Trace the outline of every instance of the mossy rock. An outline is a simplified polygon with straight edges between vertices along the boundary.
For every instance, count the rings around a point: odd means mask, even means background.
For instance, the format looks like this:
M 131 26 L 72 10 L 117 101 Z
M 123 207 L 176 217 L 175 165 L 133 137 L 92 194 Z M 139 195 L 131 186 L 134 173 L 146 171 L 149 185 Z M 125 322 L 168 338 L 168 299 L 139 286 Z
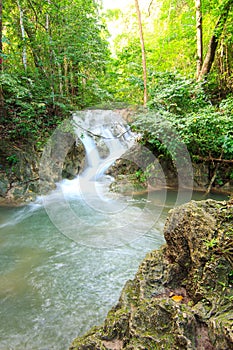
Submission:
M 233 315 L 232 306 L 233 294 L 232 277 L 233 273 L 232 258 L 233 239 L 232 234 L 233 202 L 200 201 L 198 202 L 191 202 L 171 211 L 164 230 L 167 244 L 157 251 L 153 251 L 148 254 L 140 266 L 134 280 L 127 282 L 123 290 L 118 303 L 108 314 L 104 324 L 82 337 L 75 339 L 69 350 L 103 349 L 148 350 L 228 350 L 233 349 Z

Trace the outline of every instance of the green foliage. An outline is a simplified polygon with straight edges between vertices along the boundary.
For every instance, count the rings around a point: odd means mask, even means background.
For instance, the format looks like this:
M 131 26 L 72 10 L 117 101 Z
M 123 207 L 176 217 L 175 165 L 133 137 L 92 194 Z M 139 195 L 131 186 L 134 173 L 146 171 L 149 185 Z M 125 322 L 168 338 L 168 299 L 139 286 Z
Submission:
M 202 109 L 197 113 L 193 113 L 187 116 L 179 127 L 180 134 L 184 142 L 186 143 L 189 150 L 193 155 L 197 155 L 205 157 L 232 159 L 233 155 L 233 138 L 232 140 L 233 133 L 232 116 L 228 114 L 228 110 L 224 111 L 216 107 L 211 106 Z
M 106 72 L 103 83 L 103 87 L 107 90 L 109 94 L 108 97 L 113 100 L 120 102 L 127 102 L 133 104 L 142 104 L 143 90 L 144 86 L 143 81 L 141 63 L 141 55 L 140 40 L 136 38 L 130 41 L 128 45 L 124 47 L 117 50 L 117 57 L 111 58 L 108 63 Z
M 195 15 L 194 2 L 189 0 L 185 1 L 175 0 L 172 1 L 168 0 L 160 1 L 160 10 L 157 16 L 154 20 L 154 34 L 155 32 L 153 43 L 156 48 L 150 55 L 150 59 L 158 71 L 177 71 L 183 74 L 193 74 L 195 70 L 195 64 L 193 64 L 193 60 L 195 60 L 196 49 L 195 34 Z
M 63 117 L 67 115 L 67 106 L 57 102 L 53 102 L 51 94 L 49 94 L 49 90 L 44 85 L 44 90 L 42 84 L 38 85 L 38 81 L 30 78 L 22 77 L 5 73 L 0 76 L 0 78 L 4 93 L 4 100 L 6 116 L 1 117 L 1 124 L 3 124 L 7 132 L 7 136 L 13 139 L 18 139 L 37 140 L 42 137 L 47 135 L 59 122 Z
M 232 285 L 233 283 L 233 271 L 232 269 L 228 276 L 229 280 L 229 285 Z
M 205 241 L 205 243 L 206 247 L 212 249 L 214 247 L 216 247 L 219 242 L 217 241 L 219 240 L 214 238 L 209 241 Z
M 22 8 L 25 39 L 22 35 L 18 2 L 5 0 L 3 11 L 4 38 L 3 43 L 3 72 L 0 78 L 6 112 L 1 121 L 4 125 L 5 134 L 13 138 L 35 139 L 41 144 L 40 135 L 46 136 L 65 117 L 69 116 L 70 110 L 78 109 L 111 101 L 117 101 L 132 104 L 141 104 L 143 96 L 143 83 L 141 61 L 141 50 L 134 7 L 124 13 L 118 10 L 109 11 L 105 18 L 101 20 L 98 2 L 90 0 L 79 0 L 37 1 L 23 0 L 19 2 Z M 180 73 L 189 77 L 194 77 L 196 68 L 195 10 L 193 1 L 163 0 L 157 4 L 153 2 L 151 9 L 151 16 L 142 13 L 145 42 L 147 57 L 149 102 L 147 107 L 158 115 L 155 122 L 152 116 L 147 116 L 147 121 L 143 120 L 150 133 L 144 132 L 144 139 L 149 145 L 166 153 L 166 148 L 160 140 L 161 136 L 166 137 L 173 151 L 177 153 L 177 143 L 171 143 L 174 135 L 167 130 L 174 128 L 194 156 L 223 157 L 231 160 L 233 152 L 231 119 L 233 103 L 230 97 L 217 106 L 212 106 L 206 85 L 195 84 L 192 79 L 185 79 Z M 210 88 L 215 90 L 215 99 L 219 104 L 219 85 L 226 95 L 231 85 L 233 56 L 232 43 L 232 8 L 221 39 L 221 46 L 217 54 L 216 67 L 208 79 Z M 203 5 L 204 21 L 204 46 L 206 47 L 213 30 L 215 22 L 221 13 L 225 1 L 213 0 Z M 107 41 L 108 33 L 105 27 L 106 18 L 118 24 L 122 31 L 114 40 L 114 57 L 110 57 L 110 53 Z M 26 54 L 27 61 L 26 68 L 22 63 L 22 53 Z M 160 115 L 164 121 L 158 123 Z M 140 122 L 134 126 L 140 129 Z
M 192 0 L 183 1 L 179 0 L 164 0 L 150 3 L 150 16 L 142 7 L 142 17 L 147 63 L 149 97 L 148 95 L 150 105 L 158 103 L 154 99 L 157 92 L 153 90 L 154 82 L 158 77 L 154 77 L 154 71 L 163 73 L 168 72 L 178 73 L 187 77 L 196 78 L 196 57 L 197 53 L 196 32 L 196 15 L 195 2 Z M 108 12 L 106 17 L 110 21 L 112 26 L 119 29 L 119 34 L 115 36 L 112 44 L 114 53 L 114 58 L 107 76 L 107 85 L 112 96 L 119 101 L 126 101 L 137 104 L 142 103 L 142 68 L 139 36 L 138 32 L 134 6 L 132 5 L 123 12 L 115 10 Z M 231 6 L 226 23 L 223 29 L 221 27 L 221 34 L 214 64 L 208 77 L 208 81 L 216 99 L 226 97 L 228 93 L 232 91 L 233 57 L 233 46 L 232 25 L 233 7 Z M 223 11 L 227 2 L 231 4 L 230 0 L 212 0 L 207 2 L 202 2 L 203 22 L 203 39 L 204 55 L 205 57 L 216 24 Z M 181 85 L 180 91 L 176 90 L 176 96 L 179 100 L 180 93 L 184 102 Z
M 147 106 L 152 109 L 159 110 L 161 109 L 165 111 L 174 113 L 179 115 L 183 115 L 187 113 L 198 109 L 204 107 L 207 103 L 207 97 L 202 85 L 196 84 L 193 80 L 184 78 L 181 75 L 170 72 L 161 73 L 159 72 L 152 72 L 150 76 L 151 81 L 150 86 L 150 100 Z
M 9 165 L 14 165 L 18 163 L 18 158 L 16 154 L 13 154 L 11 155 L 6 158 L 9 163 Z
M 147 180 L 147 176 L 146 171 L 144 171 L 141 169 L 140 169 L 135 172 L 135 176 L 138 181 L 142 183 L 145 183 Z
M 109 56 L 108 44 L 106 40 L 107 33 L 104 26 L 99 17 L 98 7 L 97 3 L 90 0 L 73 0 L 68 2 L 65 0 L 53 1 L 39 1 L 33 2 L 26 0 L 15 2 L 11 0 L 5 0 L 3 11 L 4 39 L 3 48 L 3 71 L 0 78 L 4 101 L 4 112 L 1 122 L 4 126 L 4 136 L 10 137 L 14 139 L 35 140 L 41 145 L 41 138 L 47 137 L 52 130 L 65 118 L 69 116 L 71 110 L 78 109 L 92 105 L 108 99 L 109 95 L 101 85 L 102 79 Z M 21 24 L 24 28 L 24 39 L 20 22 L 20 11 L 18 3 L 22 11 Z M 24 54 L 26 59 L 26 64 L 21 63 Z
M 166 73 L 157 75 L 153 91 L 154 97 L 150 104 L 151 111 L 145 115 L 139 115 L 133 124 L 133 128 L 143 133 L 142 141 L 147 145 L 157 152 L 167 156 L 178 153 L 183 142 L 185 144 L 193 159 L 197 160 L 201 158 L 212 158 L 233 159 L 233 128 L 232 117 L 233 99 L 231 96 L 221 102 L 219 106 L 213 106 L 202 86 L 194 82 L 181 77 Z

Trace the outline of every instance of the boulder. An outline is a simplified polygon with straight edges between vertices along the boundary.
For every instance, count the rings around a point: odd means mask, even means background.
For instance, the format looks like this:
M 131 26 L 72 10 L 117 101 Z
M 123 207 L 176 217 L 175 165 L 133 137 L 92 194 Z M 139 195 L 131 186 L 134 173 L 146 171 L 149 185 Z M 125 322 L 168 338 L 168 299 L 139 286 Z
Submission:
M 0 141 L 0 149 L 2 152 L 0 159 L 0 199 L 5 201 L 10 204 L 16 203 L 17 204 L 34 200 L 38 194 L 46 194 L 56 187 L 56 183 L 64 178 L 72 179 L 84 168 L 85 160 L 85 151 L 82 142 L 70 131 L 62 130 L 58 128 L 46 144 L 42 152 L 36 151 L 33 144 L 22 145 L 19 147 L 13 146 L 5 141 L 4 146 Z
M 110 310 L 103 325 L 92 329 L 86 334 L 74 340 L 69 349 L 74 350 L 114 349 L 139 350 L 161 349 L 168 350 L 228 350 L 233 349 L 233 310 L 232 306 L 233 294 L 233 206 L 233 202 L 216 202 L 212 200 L 197 202 L 192 201 L 172 210 L 167 220 L 164 231 L 166 243 L 160 250 L 153 251 L 148 254 L 140 266 L 135 278 L 127 282 L 122 292 L 117 305 Z

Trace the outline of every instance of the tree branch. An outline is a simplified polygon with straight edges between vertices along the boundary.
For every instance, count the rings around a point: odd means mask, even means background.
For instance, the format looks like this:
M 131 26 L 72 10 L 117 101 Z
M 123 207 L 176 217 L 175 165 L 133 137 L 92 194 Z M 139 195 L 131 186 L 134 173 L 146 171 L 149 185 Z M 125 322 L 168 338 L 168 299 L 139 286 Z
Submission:
M 114 137 L 106 137 L 99 134 L 96 134 L 85 128 L 81 126 L 75 122 L 73 123 L 79 128 L 86 132 L 87 134 L 92 136 L 95 137 L 104 139 L 108 140 L 119 139 L 129 131 L 127 130 L 118 135 Z
M 153 0 L 151 0 L 149 5 L 148 8 L 148 15 L 150 16 L 151 13 L 150 12 L 151 7 L 153 3 Z
M 211 69 L 212 65 L 214 61 L 215 55 L 219 40 L 221 36 L 226 22 L 228 17 L 228 14 L 232 5 L 232 0 L 227 0 L 222 10 L 222 12 L 215 26 L 213 35 L 212 36 L 209 42 L 208 50 L 201 69 L 198 79 L 198 81 L 200 81 L 206 76 L 207 76 Z
M 205 162 L 215 162 L 224 163 L 233 164 L 233 160 L 224 159 L 220 158 L 215 158 L 209 157 L 207 158 L 199 156 L 195 156 L 197 159 Z

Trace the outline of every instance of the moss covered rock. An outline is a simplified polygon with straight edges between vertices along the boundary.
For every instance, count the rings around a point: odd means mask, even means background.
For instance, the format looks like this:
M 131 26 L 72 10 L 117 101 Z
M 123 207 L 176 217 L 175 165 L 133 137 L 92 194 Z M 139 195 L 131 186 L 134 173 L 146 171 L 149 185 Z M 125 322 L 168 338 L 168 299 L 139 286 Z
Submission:
M 34 145 L 30 143 L 19 146 L 21 147 L 12 146 L 9 141 L 0 142 L 0 203 L 7 203 L 11 204 L 34 200 L 39 193 L 46 194 L 56 187 L 56 183 L 64 178 L 72 179 L 84 168 L 85 160 L 85 152 L 84 147 L 81 141 L 75 137 L 74 133 L 64 130 L 58 128 L 54 133 L 45 146 L 43 151 L 36 151 Z
M 167 244 L 159 250 L 149 253 L 139 268 L 134 280 L 127 282 L 116 306 L 111 309 L 103 325 L 92 329 L 89 333 L 74 340 L 69 350 L 109 349 L 144 350 L 154 349 L 181 350 L 226 350 L 233 349 L 233 310 L 232 306 L 233 296 L 233 203 L 209 201 L 191 202 L 172 210 L 165 226 L 164 232 Z

